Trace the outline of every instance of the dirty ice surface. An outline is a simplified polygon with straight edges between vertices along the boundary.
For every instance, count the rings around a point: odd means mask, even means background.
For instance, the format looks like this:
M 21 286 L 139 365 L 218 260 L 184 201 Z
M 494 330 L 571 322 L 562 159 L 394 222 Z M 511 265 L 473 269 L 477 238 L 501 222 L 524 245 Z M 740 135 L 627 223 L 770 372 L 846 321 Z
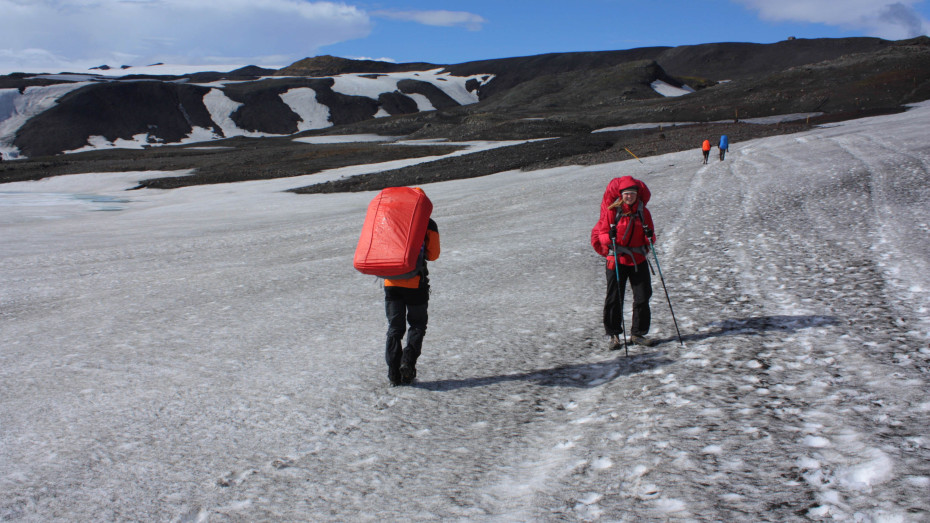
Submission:
M 803 133 L 732 144 L 726 160 L 703 165 L 698 150 L 605 165 L 518 172 L 426 185 L 442 237 L 442 255 L 431 266 L 430 324 L 414 387 L 389 388 L 383 359 L 384 309 L 379 282 L 352 269 L 354 246 L 371 193 L 299 196 L 281 190 L 309 183 L 306 178 L 175 189 L 123 191 L 151 173 L 79 176 L 0 186 L 9 197 L 0 217 L 0 519 L 18 521 L 238 521 L 527 520 L 926 521 L 930 518 L 930 143 L 925 137 L 930 105 L 901 114 L 865 119 Z M 649 184 L 659 243 L 658 256 L 684 342 L 679 344 L 659 278 L 653 278 L 653 348 L 631 347 L 629 355 L 607 352 L 600 322 L 606 271 L 588 243 L 604 187 L 613 176 L 632 174 Z M 60 206 L 62 193 L 121 199 L 118 210 L 103 213 L 85 199 Z

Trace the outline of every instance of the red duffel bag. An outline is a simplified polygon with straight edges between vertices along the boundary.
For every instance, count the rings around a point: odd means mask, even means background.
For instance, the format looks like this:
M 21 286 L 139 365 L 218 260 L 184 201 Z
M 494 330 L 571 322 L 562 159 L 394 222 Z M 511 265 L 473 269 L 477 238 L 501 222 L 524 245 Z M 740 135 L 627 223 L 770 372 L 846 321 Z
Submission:
M 354 267 L 361 273 L 389 278 L 401 278 L 416 272 L 418 259 L 421 253 L 433 204 L 421 189 L 406 187 L 392 187 L 383 189 L 369 204 L 354 258 Z

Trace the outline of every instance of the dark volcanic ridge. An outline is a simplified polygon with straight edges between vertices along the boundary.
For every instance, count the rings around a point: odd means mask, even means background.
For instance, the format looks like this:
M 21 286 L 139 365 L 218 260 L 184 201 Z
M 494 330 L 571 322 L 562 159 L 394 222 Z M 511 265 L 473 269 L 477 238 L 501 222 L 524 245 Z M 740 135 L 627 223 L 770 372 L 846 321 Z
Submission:
M 447 65 L 355 61 L 326 56 L 304 59 L 265 78 L 269 71 L 251 67 L 228 73 L 202 73 L 186 77 L 132 77 L 90 83 L 61 97 L 55 105 L 27 121 L 17 132 L 12 143 L 30 158 L 0 164 L 0 183 L 73 173 L 142 170 L 194 170 L 190 176 L 143 182 L 142 186 L 163 188 L 304 175 L 349 165 L 443 154 L 455 146 L 399 146 L 371 143 L 312 145 L 292 141 L 297 136 L 360 134 L 452 141 L 491 140 L 540 140 L 527 143 L 294 190 L 301 193 L 364 190 L 559 165 L 596 163 L 631 158 L 628 149 L 641 157 L 697 147 L 703 139 L 728 134 L 733 142 L 805 129 L 820 123 L 900 110 L 906 104 L 930 99 L 930 37 L 894 42 L 871 38 L 793 40 L 769 44 L 721 43 L 695 46 L 643 48 L 621 51 L 552 54 Z M 238 137 L 174 146 L 196 127 L 224 137 L 223 128 L 203 100 L 215 87 L 197 83 L 220 80 L 237 80 L 223 85 L 222 94 L 237 106 L 228 118 L 243 131 L 277 135 L 263 138 Z M 349 73 L 379 76 L 404 73 L 395 90 L 373 98 L 334 91 L 334 75 Z M 281 97 L 293 89 L 313 90 L 317 102 L 328 110 L 327 128 L 298 133 L 301 117 Z M 463 106 L 421 75 L 442 68 L 445 74 L 470 78 L 466 86 L 480 101 Z M 84 147 L 93 135 L 112 141 L 146 135 L 154 145 L 142 150 L 102 150 L 63 155 L 57 153 Z M 0 78 L 0 87 L 25 89 L 33 85 L 50 85 L 64 80 L 18 74 Z M 800 113 L 822 114 L 808 122 L 768 125 L 742 123 L 745 119 Z M 661 129 L 593 133 L 597 129 L 648 122 L 693 123 Z M 680 97 L 661 97 L 651 85 L 657 81 L 694 88 L 696 92 Z M 416 98 L 428 100 L 434 110 L 420 112 Z

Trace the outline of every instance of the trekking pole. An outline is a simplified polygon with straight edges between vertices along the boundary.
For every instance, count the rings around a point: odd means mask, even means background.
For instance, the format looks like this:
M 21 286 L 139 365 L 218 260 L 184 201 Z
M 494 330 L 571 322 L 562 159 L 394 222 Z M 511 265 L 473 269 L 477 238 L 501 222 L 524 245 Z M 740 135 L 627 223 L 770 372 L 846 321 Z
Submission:
M 650 248 L 653 254 L 656 265 L 668 303 L 681 347 L 683 343 L 679 328 L 674 313 L 670 299 L 661 269 L 651 237 L 650 232 L 644 225 L 644 232 L 646 233 L 646 237 L 649 242 Z
M 618 306 L 620 309 L 619 313 L 621 322 L 621 328 L 623 337 L 625 356 L 628 356 L 628 349 L 623 314 L 623 290 L 621 287 L 621 283 L 619 271 L 619 265 L 620 265 L 617 253 L 615 234 L 611 238 L 613 249 L 613 254 L 615 262 L 615 270 L 617 281 Z

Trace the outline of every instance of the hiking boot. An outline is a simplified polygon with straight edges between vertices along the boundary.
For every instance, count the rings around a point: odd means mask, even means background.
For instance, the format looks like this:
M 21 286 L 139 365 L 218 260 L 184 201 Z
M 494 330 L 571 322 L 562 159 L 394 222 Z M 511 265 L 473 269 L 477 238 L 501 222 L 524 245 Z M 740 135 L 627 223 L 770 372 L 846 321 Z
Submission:
M 394 387 L 398 386 L 402 384 L 402 376 L 398 368 L 392 368 L 394 369 L 389 368 L 388 374 L 388 378 L 391 386 Z
M 656 343 L 654 341 L 644 336 L 632 335 L 631 338 L 632 343 L 644 346 L 651 347 Z
M 608 350 L 612 351 L 622 349 L 622 345 L 618 335 L 610 335 L 608 342 Z
M 416 368 L 413 366 L 406 363 L 402 363 L 399 369 L 400 378 L 400 382 L 405 385 L 410 384 L 413 382 L 416 376 Z

